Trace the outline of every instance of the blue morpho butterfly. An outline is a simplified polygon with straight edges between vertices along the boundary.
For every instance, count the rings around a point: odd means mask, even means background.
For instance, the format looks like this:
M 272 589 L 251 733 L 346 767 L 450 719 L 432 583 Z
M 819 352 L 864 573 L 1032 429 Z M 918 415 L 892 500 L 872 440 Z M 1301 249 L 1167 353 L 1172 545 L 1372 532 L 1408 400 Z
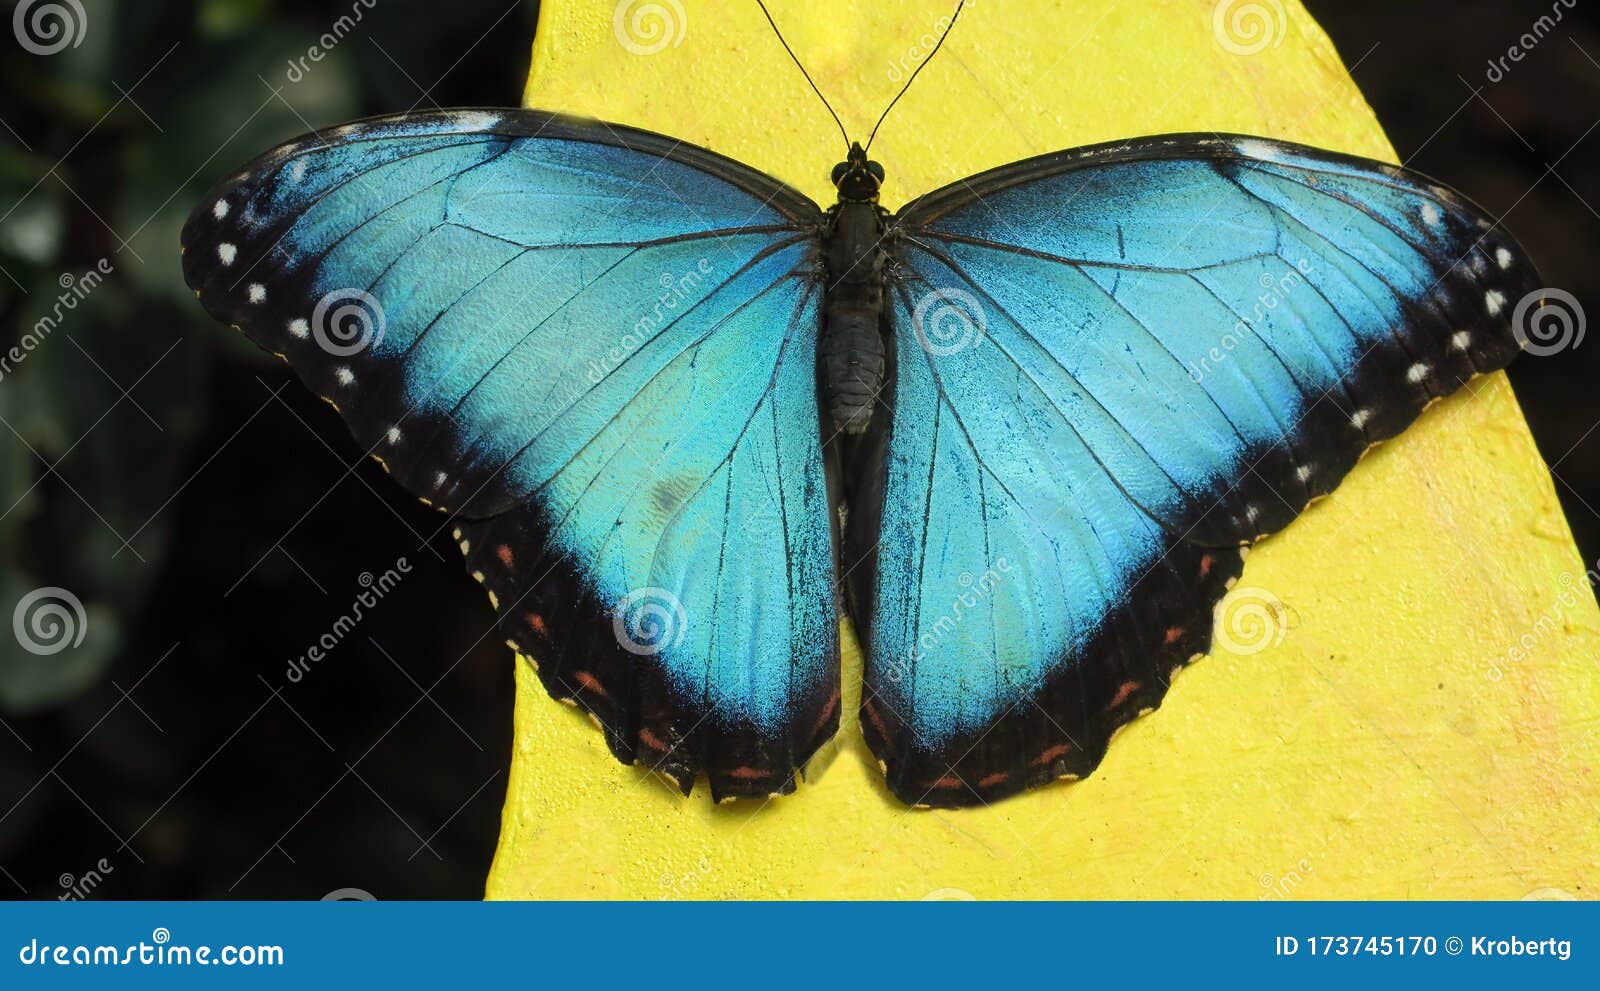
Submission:
M 1243 550 L 1334 489 L 1369 446 L 1400 433 L 1431 402 L 1515 356 L 1512 310 L 1538 283 L 1522 250 L 1464 197 L 1400 167 L 1261 138 L 1196 133 L 1138 138 L 1018 161 L 921 196 L 892 215 L 876 204 L 883 169 L 856 143 L 832 175 L 839 202 L 825 210 L 782 182 L 722 156 L 655 133 L 533 110 L 449 110 L 371 119 L 281 145 L 221 184 L 198 207 L 183 231 L 185 277 L 208 311 L 284 358 L 407 490 L 457 517 L 457 537 L 512 646 L 535 661 L 549 694 L 592 712 L 617 758 L 668 774 L 686 792 L 703 772 L 716 799 L 792 791 L 797 771 L 839 727 L 839 598 L 855 619 L 868 651 L 860 724 L 894 794 L 910 804 L 978 804 L 1096 768 L 1115 729 L 1161 702 L 1173 671 L 1210 648 L 1213 608 L 1242 569 Z

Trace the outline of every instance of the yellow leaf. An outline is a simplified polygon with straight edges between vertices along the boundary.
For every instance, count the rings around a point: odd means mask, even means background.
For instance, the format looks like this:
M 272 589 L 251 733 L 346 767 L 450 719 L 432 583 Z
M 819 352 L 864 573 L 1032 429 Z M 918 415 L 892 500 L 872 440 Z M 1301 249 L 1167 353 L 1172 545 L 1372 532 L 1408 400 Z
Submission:
M 1518 898 L 1552 890 L 1593 898 L 1600 883 L 1600 821 L 1594 813 L 1600 764 L 1600 613 L 1551 486 L 1504 376 L 1492 375 L 1433 408 L 1402 438 L 1371 453 L 1337 492 L 1251 554 L 1242 582 L 1270 639 L 1219 647 L 1178 677 L 1161 710 L 1127 726 L 1094 776 L 971 811 L 909 811 L 890 797 L 854 723 L 861 659 L 847 636 L 844 727 L 792 797 L 713 807 L 702 787 L 688 800 L 638 769 L 618 766 L 586 718 L 549 700 L 525 664 L 517 664 L 516 740 L 500 844 L 487 887 L 489 897 L 1133 898 Z M 1211 130 L 1261 134 L 1389 160 L 1395 155 L 1325 35 L 1294 0 L 977 0 L 885 125 L 873 150 L 888 171 L 885 206 L 991 166 L 1052 150 L 1145 133 Z M 685 0 L 543 3 L 525 103 L 648 128 L 736 157 L 831 203 L 828 173 L 842 151 L 837 131 L 752 4 Z M 862 137 L 942 27 L 951 2 L 774 2 L 773 15 L 853 134 Z M 1252 604 L 1234 595 L 1221 613 Z

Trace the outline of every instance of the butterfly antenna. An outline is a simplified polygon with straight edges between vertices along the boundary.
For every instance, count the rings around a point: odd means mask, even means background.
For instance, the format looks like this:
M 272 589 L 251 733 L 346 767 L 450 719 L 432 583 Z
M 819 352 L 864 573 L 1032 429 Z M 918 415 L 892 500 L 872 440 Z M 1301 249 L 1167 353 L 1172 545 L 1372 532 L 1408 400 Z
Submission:
M 964 6 L 965 0 L 959 0 L 949 22 L 936 43 L 925 58 L 920 62 L 897 95 L 893 99 L 875 124 L 866 144 L 866 149 L 870 150 L 873 139 L 882 123 L 894 106 L 910 87 L 916 77 L 928 63 L 941 46 L 953 27 L 959 14 Z
M 840 119 L 826 99 L 792 49 L 782 35 L 770 13 L 762 0 L 756 0 L 758 6 L 766 18 L 780 42 L 835 121 L 844 139 L 847 150 L 851 143 L 846 130 Z

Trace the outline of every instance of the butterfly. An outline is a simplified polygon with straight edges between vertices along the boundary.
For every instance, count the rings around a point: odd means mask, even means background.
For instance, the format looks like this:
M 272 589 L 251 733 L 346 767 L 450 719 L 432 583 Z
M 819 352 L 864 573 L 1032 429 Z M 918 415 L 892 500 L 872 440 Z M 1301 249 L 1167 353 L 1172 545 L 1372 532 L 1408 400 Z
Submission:
M 838 201 L 825 209 L 777 179 L 711 151 L 634 128 L 537 110 L 462 109 L 368 119 L 279 145 L 212 189 L 182 231 L 184 275 L 207 311 L 283 358 L 404 488 L 454 517 L 456 538 L 511 647 L 534 662 L 547 692 L 592 714 L 614 756 L 670 776 L 686 795 L 703 774 L 715 800 L 790 792 L 808 760 L 840 727 L 840 612 L 851 615 L 867 650 L 860 725 L 894 795 L 913 805 L 972 806 L 1094 770 L 1118 727 L 1160 704 L 1173 671 L 1210 650 L 1214 608 L 1240 573 L 1245 550 L 1334 489 L 1368 448 L 1403 431 L 1431 403 L 1519 352 L 1512 316 L 1538 284 L 1525 252 L 1465 197 L 1404 168 L 1265 138 L 1203 133 L 1142 137 L 1020 160 L 923 195 L 891 214 L 877 202 L 884 169 L 856 142 L 832 173 Z

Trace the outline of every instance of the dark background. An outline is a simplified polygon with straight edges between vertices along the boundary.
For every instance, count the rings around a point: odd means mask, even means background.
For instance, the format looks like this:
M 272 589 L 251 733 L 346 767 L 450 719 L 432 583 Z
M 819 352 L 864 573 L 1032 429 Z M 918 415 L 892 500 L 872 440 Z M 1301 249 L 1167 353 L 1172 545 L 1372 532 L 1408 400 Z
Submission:
M 104 256 L 116 269 L 63 319 L 51 341 L 0 383 L 0 619 L 37 587 L 70 588 L 86 606 L 88 634 L 78 646 L 37 658 L 0 635 L 0 893 L 36 898 L 318 897 L 352 887 L 382 898 L 479 897 L 497 833 L 511 740 L 511 665 L 498 638 L 481 639 L 487 607 L 436 516 L 364 464 L 335 416 L 250 345 L 210 323 L 180 281 L 174 248 L 183 218 L 209 184 L 277 140 L 350 118 L 426 105 L 515 105 L 525 78 L 536 4 L 497 0 L 379 1 L 329 57 L 290 82 L 288 64 L 355 3 L 282 0 L 177 0 L 134 4 L 82 0 L 90 25 L 80 46 L 44 57 L 0 39 L 0 210 L 0 352 L 17 341 L 63 293 L 63 273 L 80 276 Z M 1600 314 L 1593 262 L 1599 256 L 1600 38 L 1582 2 L 1497 83 L 1485 73 L 1551 4 L 1322 0 L 1311 2 L 1406 163 L 1470 194 L 1519 236 L 1550 285 L 1574 292 L 1588 313 Z M 1600 557 L 1600 406 L 1593 398 L 1600 341 L 1553 358 L 1520 360 L 1510 372 L 1587 561 Z M 365 575 L 381 575 L 403 556 L 411 570 L 326 660 L 292 683 L 286 667 L 351 610 Z

